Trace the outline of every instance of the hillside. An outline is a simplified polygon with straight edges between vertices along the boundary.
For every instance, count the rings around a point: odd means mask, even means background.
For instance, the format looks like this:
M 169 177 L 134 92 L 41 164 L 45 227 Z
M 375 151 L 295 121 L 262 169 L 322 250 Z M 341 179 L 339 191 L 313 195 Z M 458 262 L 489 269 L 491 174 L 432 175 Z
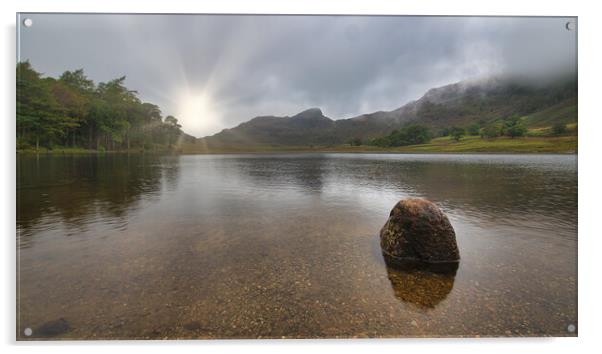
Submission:
M 208 148 L 268 146 L 327 146 L 344 144 L 355 138 L 365 141 L 386 135 L 394 130 L 410 124 L 420 124 L 428 127 L 435 133 L 444 128 L 455 126 L 466 127 L 476 122 L 482 126 L 515 115 L 522 116 L 525 126 L 535 128 L 548 127 L 558 122 L 569 123 L 577 123 L 577 97 L 576 82 L 572 80 L 553 81 L 544 84 L 511 79 L 495 79 L 461 82 L 429 90 L 420 99 L 408 103 L 393 111 L 380 111 L 346 119 L 334 120 L 325 116 L 319 108 L 309 109 L 291 117 L 262 116 L 254 118 L 231 129 L 226 129 L 212 136 L 198 139 L 197 142 Z

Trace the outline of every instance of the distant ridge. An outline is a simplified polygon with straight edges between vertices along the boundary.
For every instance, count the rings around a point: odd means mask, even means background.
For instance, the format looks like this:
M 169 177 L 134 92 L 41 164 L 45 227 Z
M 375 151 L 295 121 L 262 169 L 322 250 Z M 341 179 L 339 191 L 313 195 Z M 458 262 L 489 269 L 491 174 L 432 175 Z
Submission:
M 409 124 L 420 124 L 428 127 L 435 133 L 444 128 L 454 126 L 465 127 L 476 122 L 482 125 L 514 115 L 529 116 L 526 120 L 528 127 L 549 126 L 557 122 L 572 123 L 577 121 L 577 87 L 575 79 L 558 80 L 542 83 L 516 79 L 491 78 L 493 79 L 464 81 L 428 90 L 420 99 L 408 103 L 392 111 L 379 111 L 346 119 L 334 120 L 325 116 L 319 108 L 311 108 L 290 117 L 262 116 L 256 117 L 237 126 L 197 140 L 208 147 L 283 146 L 306 146 L 310 145 L 323 146 L 342 144 L 356 138 L 366 141 L 389 134 L 393 130 Z

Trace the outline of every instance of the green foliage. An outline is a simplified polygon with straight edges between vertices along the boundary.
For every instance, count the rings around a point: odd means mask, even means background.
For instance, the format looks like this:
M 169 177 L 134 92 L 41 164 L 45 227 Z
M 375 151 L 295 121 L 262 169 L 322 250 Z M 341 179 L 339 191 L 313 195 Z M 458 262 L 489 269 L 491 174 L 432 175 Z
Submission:
M 557 123 L 552 126 L 552 134 L 556 136 L 559 136 L 564 135 L 568 132 L 567 125 L 563 123 Z
M 576 97 L 564 101 L 533 113 L 526 116 L 523 122 L 528 128 L 541 128 L 550 127 L 557 123 L 573 124 L 577 122 L 577 101 Z
M 521 153 L 543 153 L 570 152 L 575 153 L 577 150 L 577 136 L 553 137 L 530 137 L 522 139 L 513 139 L 509 137 L 499 137 L 495 139 L 482 139 L 478 137 L 467 136 L 459 142 L 451 142 L 449 138 L 438 138 L 434 139 L 428 144 L 418 145 L 398 148 L 394 151 L 405 152 L 423 152 L 427 153 L 448 152 L 458 153 L 479 152 L 504 153 L 510 152 Z
M 167 137 L 168 142 L 168 146 L 170 147 L 177 142 L 177 140 L 180 134 L 180 130 L 181 126 L 176 118 L 170 115 L 165 118 L 165 120 L 163 128 Z
M 503 130 L 504 134 L 512 138 L 521 137 L 525 135 L 527 131 L 526 127 L 522 123 L 521 119 L 518 115 L 514 115 L 503 121 Z
M 501 136 L 507 136 L 512 138 L 521 137 L 525 136 L 527 133 L 527 129 L 523 123 L 523 119 L 517 115 L 513 115 L 505 119 L 496 121 L 488 125 L 480 130 L 480 137 L 488 139 L 495 138 Z
M 361 146 L 362 144 L 362 139 L 357 137 L 352 139 L 349 142 L 350 146 Z
M 464 129 L 459 127 L 452 127 L 450 130 L 450 136 L 451 136 L 453 140 L 457 142 L 461 140 L 461 139 L 466 133 Z
M 526 131 L 527 131 L 525 127 L 521 125 L 516 125 L 509 127 L 506 132 L 508 136 L 513 138 L 517 137 L 521 137 L 525 135 Z
M 29 143 L 39 148 L 41 142 L 48 146 L 56 139 L 60 138 L 71 122 L 68 116 L 64 114 L 64 107 L 61 106 L 51 92 L 53 81 L 41 79 L 39 74 L 33 70 L 28 62 L 18 63 L 17 70 L 17 80 L 16 84 L 17 88 L 17 129 L 18 137 L 24 143 Z
M 576 102 L 577 94 L 576 78 L 564 78 L 558 80 L 554 80 L 544 85 L 533 85 L 522 80 L 502 79 L 483 84 L 457 84 L 436 88 L 415 103 L 417 107 L 414 120 L 438 132 L 446 127 L 457 126 L 466 128 L 468 135 L 478 135 L 478 130 L 473 130 L 472 124 L 479 122 L 481 128 L 498 120 L 502 117 L 508 117 L 515 115 L 529 118 L 522 121 L 526 127 L 550 127 L 557 121 L 565 123 L 575 123 L 577 119 L 577 106 Z
M 382 147 L 388 147 L 412 145 L 428 143 L 432 138 L 432 134 L 428 128 L 420 125 L 410 125 L 398 130 L 394 130 L 392 133 L 385 137 L 374 139 L 371 144 Z
M 480 129 L 480 135 L 482 138 L 486 138 L 488 139 L 497 137 L 501 135 L 501 126 L 497 124 L 492 124 Z
M 169 115 L 163 123 L 160 109 L 155 105 L 141 102 L 136 92 L 128 89 L 124 86 L 125 76 L 97 85 L 86 77 L 82 69 L 64 72 L 58 79 L 44 78 L 32 68 L 29 62 L 19 62 L 17 68 L 17 149 L 33 147 L 37 150 L 42 146 L 48 148 L 59 146 L 81 147 L 100 151 L 126 149 L 133 147 L 148 147 L 153 148 L 159 145 L 171 146 L 177 142 L 182 132 L 176 118 Z
M 486 127 L 502 125 L 501 117 L 508 117 L 516 114 L 522 118 L 523 125 L 528 128 L 552 126 L 551 117 L 572 125 L 577 122 L 576 99 L 577 95 L 576 80 L 572 78 L 553 80 L 543 85 L 520 80 L 497 78 L 480 82 L 467 82 L 449 85 L 431 90 L 418 100 L 392 111 L 382 111 L 361 115 L 354 118 L 333 120 L 323 116 L 319 110 L 313 110 L 312 114 L 303 113 L 304 118 L 267 116 L 257 117 L 230 129 L 226 129 L 210 137 L 197 140 L 201 144 L 208 146 L 210 150 L 265 146 L 336 146 L 344 144 L 349 145 L 352 138 L 361 137 L 364 145 L 389 146 L 393 143 L 388 135 L 392 132 L 392 124 L 419 124 L 428 128 L 439 136 L 448 136 L 450 127 L 455 126 L 470 129 L 469 134 L 489 132 L 491 137 L 499 136 L 501 132 L 494 133 Z M 476 130 L 470 126 L 476 122 L 481 129 Z M 465 136 L 463 141 L 472 136 Z
M 467 129 L 468 136 L 469 135 L 474 136 L 478 136 L 480 132 L 480 128 L 481 128 L 479 123 L 474 123 L 470 125 L 469 125 Z

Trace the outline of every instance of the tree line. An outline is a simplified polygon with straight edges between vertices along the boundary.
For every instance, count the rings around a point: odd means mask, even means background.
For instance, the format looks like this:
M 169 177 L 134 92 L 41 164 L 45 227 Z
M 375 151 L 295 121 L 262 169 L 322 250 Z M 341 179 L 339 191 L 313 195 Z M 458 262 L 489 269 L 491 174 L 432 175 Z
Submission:
M 514 115 L 507 118 L 494 121 L 488 124 L 481 122 L 475 122 L 466 127 L 451 126 L 440 130 L 437 136 L 444 137 L 449 136 L 452 140 L 459 141 L 466 135 L 479 136 L 484 139 L 489 139 L 504 136 L 512 138 L 523 137 L 529 132 L 518 115 Z M 430 142 L 434 135 L 427 126 L 412 124 L 393 131 L 387 136 L 376 138 L 370 141 L 369 145 L 384 147 L 392 147 L 423 144 Z M 556 123 L 550 129 L 550 136 L 559 136 L 566 135 L 568 131 L 567 125 L 563 123 Z M 351 146 L 358 146 L 362 144 L 361 139 L 357 138 L 348 141 Z
M 477 122 L 470 124 L 467 128 L 454 126 L 449 128 L 444 128 L 439 132 L 439 136 L 450 136 L 453 140 L 458 141 L 465 135 L 477 136 L 488 139 L 503 136 L 507 136 L 513 138 L 525 136 L 527 132 L 527 129 L 518 115 L 514 115 L 505 119 L 497 120 L 489 124 L 485 124 L 482 122 Z
M 391 147 L 412 145 L 428 143 L 433 137 L 429 128 L 421 125 L 410 125 L 400 129 L 396 129 L 386 136 L 374 139 L 369 144 L 381 147 Z
M 43 77 L 26 61 L 18 63 L 16 72 L 17 100 L 17 149 L 33 149 L 63 147 L 77 147 L 98 150 L 120 150 L 134 148 L 153 150 L 170 148 L 185 136 L 177 119 L 170 115 L 164 118 L 158 105 L 140 101 L 137 93 L 124 86 L 125 76 L 106 82 L 96 84 L 85 76 L 84 70 L 66 71 L 57 79 L 50 77 Z

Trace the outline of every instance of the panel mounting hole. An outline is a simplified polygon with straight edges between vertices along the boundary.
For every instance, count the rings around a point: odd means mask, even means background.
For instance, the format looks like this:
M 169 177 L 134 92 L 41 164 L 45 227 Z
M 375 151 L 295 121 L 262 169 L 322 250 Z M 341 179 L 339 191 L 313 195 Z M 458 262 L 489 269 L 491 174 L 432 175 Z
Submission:
M 24 333 L 25 336 L 31 336 L 33 332 L 31 328 L 27 327 L 29 328 L 25 328 Z
M 565 24 L 565 28 L 569 31 L 571 31 L 575 29 L 575 22 L 571 21 L 570 21 Z
M 567 327 L 568 332 L 572 333 L 575 332 L 576 328 L 577 327 L 573 324 L 569 324 Z
M 26 27 L 31 27 L 33 24 L 33 20 L 29 18 L 27 18 L 23 20 L 23 25 Z

